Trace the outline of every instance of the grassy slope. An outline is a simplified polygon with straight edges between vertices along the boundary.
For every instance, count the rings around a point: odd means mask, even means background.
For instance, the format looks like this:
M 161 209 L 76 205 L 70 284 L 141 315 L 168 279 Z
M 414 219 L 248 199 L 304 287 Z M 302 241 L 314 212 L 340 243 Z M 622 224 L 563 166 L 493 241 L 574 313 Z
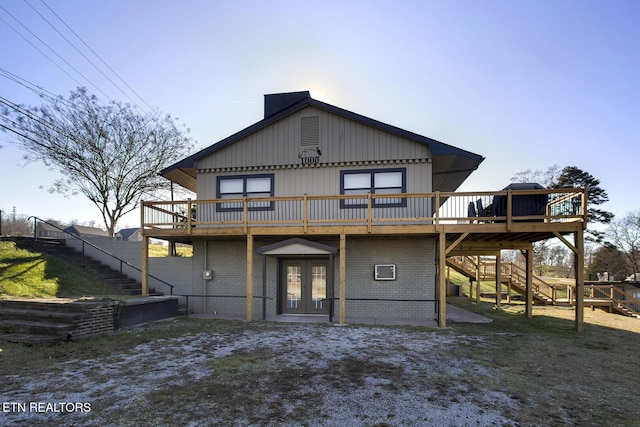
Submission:
M 28 298 L 45 297 L 76 297 L 101 295 L 120 295 L 118 290 L 94 278 L 82 270 L 56 257 L 23 249 L 16 248 L 14 242 L 0 242 L 0 297 L 24 297 Z

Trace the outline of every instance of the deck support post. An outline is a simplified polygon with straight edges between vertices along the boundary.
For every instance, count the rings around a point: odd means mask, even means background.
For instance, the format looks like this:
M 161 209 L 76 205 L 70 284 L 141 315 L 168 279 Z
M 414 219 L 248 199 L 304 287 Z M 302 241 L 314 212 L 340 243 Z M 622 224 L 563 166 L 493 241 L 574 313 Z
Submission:
M 573 245 L 559 233 L 553 233 L 574 253 L 575 281 L 575 287 L 574 296 L 571 295 L 571 288 L 568 289 L 568 300 L 571 304 L 575 296 L 575 324 L 574 328 L 576 332 L 584 332 L 584 228 L 579 228 L 574 234 L 574 240 Z
M 480 282 L 482 274 L 481 269 L 481 258 L 480 256 L 476 256 L 476 266 L 477 264 L 476 273 L 476 304 L 480 304 Z
M 446 264 L 446 234 L 444 231 L 440 231 L 438 241 L 438 284 L 437 288 L 438 300 L 438 325 L 442 328 L 446 328 L 446 278 L 445 274 Z
M 532 318 L 533 298 L 533 248 L 531 245 L 526 251 L 526 304 L 525 313 L 527 318 Z
M 252 233 L 248 233 L 247 236 L 247 286 L 246 292 L 247 296 L 246 305 L 246 320 L 251 321 L 253 316 L 252 312 L 253 306 L 253 280 L 252 282 L 253 274 L 253 245 L 254 241 Z
M 495 266 L 496 270 L 495 274 L 496 304 L 497 309 L 501 308 L 501 281 L 502 283 L 501 276 L 501 255 L 499 251 L 496 255 L 496 261 Z
M 143 235 L 142 243 L 141 272 L 141 283 L 142 287 L 141 292 L 142 296 L 149 296 L 149 265 L 148 261 L 149 249 L 149 238 Z
M 576 250 L 574 255 L 575 263 L 575 298 L 576 302 L 575 307 L 575 332 L 584 332 L 584 232 L 581 227 L 574 235 L 574 242 Z
M 339 253 L 340 257 L 339 262 L 339 284 L 340 288 L 339 293 L 339 323 L 344 325 L 346 316 L 345 317 L 346 303 L 346 291 L 345 287 L 346 283 L 346 236 L 344 233 L 340 235 L 340 242 Z
M 267 256 L 263 253 L 262 260 L 262 321 L 266 320 L 266 309 L 267 279 L 267 274 L 266 276 L 267 268 Z

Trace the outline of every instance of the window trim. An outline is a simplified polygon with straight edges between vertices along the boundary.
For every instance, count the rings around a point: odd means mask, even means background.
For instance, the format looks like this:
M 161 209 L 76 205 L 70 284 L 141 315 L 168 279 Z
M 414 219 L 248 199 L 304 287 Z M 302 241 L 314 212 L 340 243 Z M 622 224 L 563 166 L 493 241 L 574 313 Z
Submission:
M 402 182 L 400 192 L 402 194 L 406 193 L 406 168 L 379 168 L 375 169 L 360 169 L 340 170 L 340 194 L 345 196 L 345 190 L 344 181 L 346 175 L 359 174 L 369 174 L 369 178 L 370 184 L 369 189 L 372 194 L 376 194 L 375 182 L 374 181 L 376 173 L 395 173 L 400 172 L 402 177 Z M 381 202 L 377 199 L 372 199 L 372 207 L 382 208 L 393 207 L 407 207 L 407 202 L 406 198 L 401 198 L 399 203 L 387 203 Z M 361 208 L 367 208 L 367 203 L 357 204 L 347 204 L 345 199 L 340 199 L 340 209 Z M 392 193 L 378 193 L 381 194 L 394 194 Z M 385 187 L 379 189 L 392 188 L 390 187 Z
M 247 180 L 255 178 L 270 178 L 270 193 L 269 197 L 274 197 L 274 173 L 270 174 L 256 174 L 234 175 L 224 175 L 216 177 L 216 198 L 219 200 L 223 199 L 221 191 L 221 183 L 225 180 L 243 180 L 243 189 L 242 196 L 238 197 L 239 198 L 249 197 L 247 194 Z M 222 203 L 216 203 L 216 212 L 234 212 L 243 211 L 243 207 L 224 207 Z M 274 202 L 270 201 L 267 206 L 249 206 L 247 210 L 254 211 L 266 211 L 275 209 Z

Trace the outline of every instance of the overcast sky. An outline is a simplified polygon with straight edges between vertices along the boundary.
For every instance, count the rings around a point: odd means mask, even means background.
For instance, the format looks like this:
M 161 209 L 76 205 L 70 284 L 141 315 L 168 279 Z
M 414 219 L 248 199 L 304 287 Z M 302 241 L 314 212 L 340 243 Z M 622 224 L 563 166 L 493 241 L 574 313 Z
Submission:
M 640 208 L 636 179 L 640 155 L 640 2 L 615 0 L 394 1 L 271 1 L 57 0 L 0 0 L 0 68 L 56 94 L 66 95 L 78 86 L 84 86 L 101 98 L 155 107 L 178 118 L 190 128 L 199 150 L 263 119 L 263 94 L 307 90 L 319 100 L 484 156 L 485 160 L 459 190 L 490 191 L 503 189 L 517 172 L 552 166 L 576 166 L 600 180 L 611 201 L 602 207 L 619 217 Z M 52 219 L 102 222 L 99 210 L 81 196 L 67 198 L 44 190 L 57 176 L 41 164 L 20 165 L 21 152 L 7 143 L 7 134 L 0 135 L 0 210 Z M 0 95 L 16 103 L 36 105 L 40 102 L 34 92 L 0 75 Z M 118 227 L 139 226 L 137 212 L 121 221 Z M 96 65 L 89 63 L 76 48 Z M 74 48 L 58 32 L 73 43 Z

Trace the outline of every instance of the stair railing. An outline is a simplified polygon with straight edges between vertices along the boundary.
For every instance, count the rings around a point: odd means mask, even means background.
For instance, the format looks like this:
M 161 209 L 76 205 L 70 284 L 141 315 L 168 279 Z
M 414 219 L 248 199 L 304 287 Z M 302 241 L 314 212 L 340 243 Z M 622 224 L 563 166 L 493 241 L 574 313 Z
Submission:
M 122 259 L 117 256 L 112 254 L 107 251 L 84 239 L 59 227 L 56 225 L 35 216 L 30 216 L 28 220 L 34 219 L 34 242 L 36 242 L 38 238 L 37 231 L 37 221 L 47 224 L 71 237 L 78 239 L 82 242 L 82 266 L 85 267 L 85 244 L 90 246 L 95 249 L 116 260 L 119 261 L 120 275 L 123 276 L 123 264 L 133 269 L 142 273 L 141 269 Z M 173 290 L 175 286 L 159 278 L 149 274 L 149 277 L 164 285 L 168 286 L 170 289 L 170 295 L 173 295 Z
M 554 286 L 546 282 L 539 277 L 532 273 L 532 278 L 533 292 L 538 295 L 551 299 L 553 301 L 555 301 L 555 290 Z M 525 269 L 513 263 L 508 263 L 510 268 L 511 273 L 510 277 L 521 284 L 526 284 L 526 273 Z
M 465 271 L 469 277 L 475 276 L 477 270 L 479 272 L 480 280 L 488 280 L 495 279 L 496 275 L 496 265 L 494 261 L 485 261 L 481 259 L 479 264 L 474 256 L 456 256 L 446 258 L 450 263 Z M 503 280 L 510 279 L 518 285 L 526 284 L 526 270 L 516 264 L 509 262 L 503 262 L 501 265 L 501 276 Z M 532 275 L 533 293 L 539 296 L 549 298 L 554 301 L 557 297 L 555 287 L 541 279 L 539 276 Z
M 613 308 L 619 311 L 636 316 L 640 316 L 640 299 L 637 298 L 629 294 L 619 287 L 613 284 L 608 285 L 585 285 L 585 297 L 588 298 L 611 301 Z
M 620 310 L 621 308 L 625 310 L 630 314 L 636 317 L 640 316 L 640 299 L 628 294 L 618 287 L 614 286 L 612 290 L 612 302 L 618 305 L 617 309 Z

